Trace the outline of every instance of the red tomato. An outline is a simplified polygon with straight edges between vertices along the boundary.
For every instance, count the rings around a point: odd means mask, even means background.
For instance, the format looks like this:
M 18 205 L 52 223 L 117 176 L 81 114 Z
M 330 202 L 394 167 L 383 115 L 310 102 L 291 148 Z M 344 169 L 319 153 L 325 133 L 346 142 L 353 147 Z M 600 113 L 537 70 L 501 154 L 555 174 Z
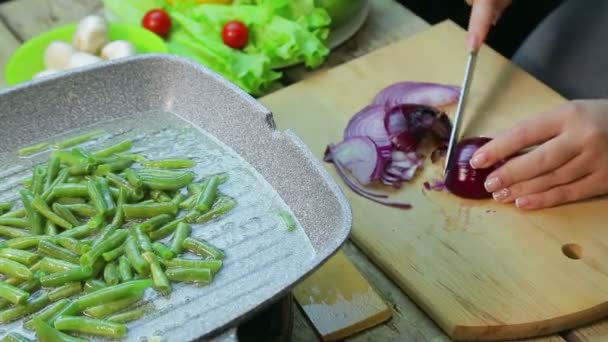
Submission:
M 247 45 L 249 37 L 249 31 L 246 25 L 239 21 L 231 21 L 226 23 L 222 31 L 222 36 L 223 40 L 226 45 L 236 49 L 240 49 L 245 47 Z
M 142 26 L 147 29 L 155 33 L 164 38 L 168 36 L 171 29 L 172 23 L 171 19 L 167 12 L 161 9 L 153 9 L 146 13 L 142 21 Z

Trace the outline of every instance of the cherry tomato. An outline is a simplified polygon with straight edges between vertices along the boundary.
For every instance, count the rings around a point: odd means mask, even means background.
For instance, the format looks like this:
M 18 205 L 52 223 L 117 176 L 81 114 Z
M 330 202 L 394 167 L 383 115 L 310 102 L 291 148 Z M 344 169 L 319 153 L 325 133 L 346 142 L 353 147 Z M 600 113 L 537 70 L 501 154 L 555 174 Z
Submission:
M 226 23 L 222 31 L 222 36 L 223 40 L 226 45 L 236 49 L 244 48 L 247 44 L 249 39 L 249 31 L 246 25 L 239 21 L 231 21 Z
M 172 23 L 171 19 L 167 12 L 161 9 L 153 9 L 146 13 L 142 21 L 142 26 L 147 29 L 155 33 L 164 38 L 168 36 L 171 29 Z

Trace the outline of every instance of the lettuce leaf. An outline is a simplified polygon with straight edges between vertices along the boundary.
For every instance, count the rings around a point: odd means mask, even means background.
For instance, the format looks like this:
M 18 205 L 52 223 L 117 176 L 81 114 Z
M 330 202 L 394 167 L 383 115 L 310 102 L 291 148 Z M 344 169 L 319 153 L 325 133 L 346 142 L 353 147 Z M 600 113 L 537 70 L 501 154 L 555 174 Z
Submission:
M 145 14 L 150 10 L 156 8 L 164 8 L 167 3 L 163 0 L 103 0 L 104 7 L 109 13 L 111 20 L 134 25 L 141 25 L 141 22 Z

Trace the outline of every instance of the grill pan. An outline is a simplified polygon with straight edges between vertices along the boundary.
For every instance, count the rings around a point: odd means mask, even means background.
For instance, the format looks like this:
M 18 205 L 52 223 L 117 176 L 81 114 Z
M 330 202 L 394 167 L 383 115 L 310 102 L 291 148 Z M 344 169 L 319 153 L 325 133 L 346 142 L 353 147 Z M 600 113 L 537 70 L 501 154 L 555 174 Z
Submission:
M 210 241 L 226 251 L 226 264 L 212 284 L 204 287 L 175 287 L 171 297 L 152 299 L 160 310 L 128 325 L 130 331 L 124 340 L 144 341 L 153 336 L 159 336 L 165 341 L 188 341 L 201 339 L 236 340 L 234 328 L 237 324 L 268 305 L 291 289 L 297 282 L 317 268 L 339 249 L 350 233 L 352 218 L 349 204 L 338 186 L 322 165 L 297 136 L 288 130 L 276 130 L 271 112 L 247 94 L 217 74 L 203 66 L 175 56 L 150 54 L 136 56 L 72 70 L 63 74 L 22 84 L 0 92 L 0 200 L 16 198 L 17 189 L 6 186 L 9 176 L 31 167 L 36 160 L 14 158 L 17 149 L 69 132 L 86 132 L 91 126 L 119 119 L 138 118 L 132 127 L 119 127 L 124 131 L 145 131 L 147 125 L 163 126 L 152 116 L 145 113 L 160 112 L 168 122 L 177 122 L 208 133 L 245 161 L 280 198 L 293 214 L 300 226 L 296 232 L 286 232 L 276 227 L 264 230 L 264 223 L 253 229 L 216 223 L 203 227 L 193 226 L 193 236 L 216 233 Z M 21 331 L 22 320 L 3 327 L 4 332 Z

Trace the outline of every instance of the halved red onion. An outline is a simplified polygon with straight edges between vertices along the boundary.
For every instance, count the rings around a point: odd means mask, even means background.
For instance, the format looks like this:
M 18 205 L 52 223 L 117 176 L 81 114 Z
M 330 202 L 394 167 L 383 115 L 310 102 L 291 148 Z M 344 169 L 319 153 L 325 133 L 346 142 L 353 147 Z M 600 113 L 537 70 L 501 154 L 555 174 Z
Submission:
M 492 198 L 492 194 L 486 191 L 484 184 L 487 177 L 496 167 L 492 167 L 484 169 L 475 169 L 470 166 L 470 160 L 475 152 L 482 146 L 491 140 L 490 138 L 480 137 L 475 137 L 462 140 L 454 147 L 454 154 L 448 167 L 445 183 L 448 190 L 452 193 L 463 198 L 476 199 Z
M 449 134 L 451 130 L 451 125 L 447 115 L 430 106 L 414 104 L 403 104 L 392 107 L 387 110 L 384 122 L 386 129 L 390 136 L 390 140 L 396 149 L 407 152 L 416 150 L 423 137 L 429 134 L 436 136 L 443 145 L 449 138 Z
M 386 87 L 380 91 L 372 101 L 373 104 L 391 107 L 402 104 L 411 103 L 436 107 L 444 106 L 456 103 L 460 95 L 460 87 L 456 86 L 425 82 L 399 82 Z
M 386 159 L 390 158 L 390 153 L 392 149 L 390 139 L 384 123 L 386 113 L 383 106 L 377 106 L 371 105 L 364 108 L 353 116 L 349 121 L 344 133 L 344 139 L 359 137 L 366 137 L 372 140 L 376 146 L 382 158 L 386 160 Z

